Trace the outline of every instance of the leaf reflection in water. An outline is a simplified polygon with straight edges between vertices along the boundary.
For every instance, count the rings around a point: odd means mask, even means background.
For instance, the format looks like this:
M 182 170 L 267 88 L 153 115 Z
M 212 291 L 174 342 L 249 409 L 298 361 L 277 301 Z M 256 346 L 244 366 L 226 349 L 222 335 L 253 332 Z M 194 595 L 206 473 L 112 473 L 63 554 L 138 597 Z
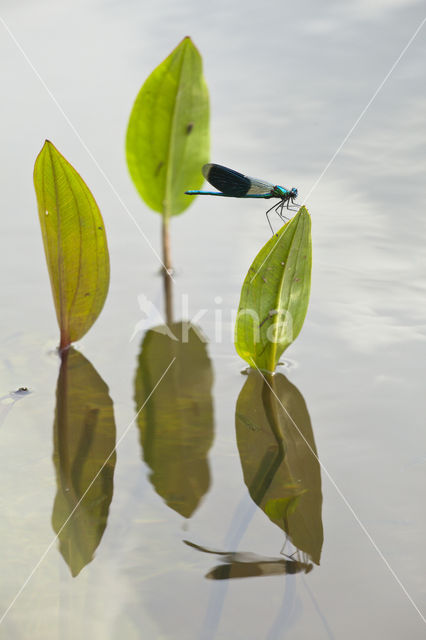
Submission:
M 213 381 L 213 374 L 205 343 L 196 327 L 187 322 L 177 322 L 167 327 L 158 327 L 147 332 L 142 343 L 135 379 L 135 395 L 136 411 L 142 406 L 159 378 L 172 359 L 176 358 L 171 369 L 139 414 L 137 421 L 144 460 L 151 470 L 150 480 L 156 491 L 169 506 L 185 518 L 190 518 L 209 488 L 210 476 L 207 455 L 213 441 L 213 406 L 211 392 Z
M 116 433 L 113 406 L 107 386 L 88 360 L 71 347 L 62 354 L 62 361 L 57 386 L 57 399 L 54 426 L 54 453 L 53 458 L 56 470 L 57 490 L 52 517 L 52 525 L 59 538 L 60 551 L 70 569 L 73 576 L 77 576 L 84 567 L 93 559 L 93 555 L 101 540 L 106 527 L 109 509 L 113 493 L 113 479 L 116 457 L 115 451 Z
M 315 564 L 319 564 L 323 540 L 321 475 L 311 423 L 305 402 L 299 391 L 280 373 L 265 376 L 258 371 L 251 371 L 238 398 L 236 410 L 236 434 L 245 483 L 254 502 L 263 510 L 270 520 L 284 531 L 295 547 L 308 556 Z

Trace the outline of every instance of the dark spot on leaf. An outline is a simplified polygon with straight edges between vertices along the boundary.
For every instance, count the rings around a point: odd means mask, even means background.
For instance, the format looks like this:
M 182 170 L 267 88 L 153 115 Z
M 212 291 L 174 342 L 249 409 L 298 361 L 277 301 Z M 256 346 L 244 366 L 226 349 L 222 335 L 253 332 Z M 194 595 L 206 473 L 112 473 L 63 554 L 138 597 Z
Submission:
M 90 292 L 86 292 L 85 294 L 86 298 L 88 296 L 90 296 Z
M 296 282 L 300 281 L 300 278 L 296 277 L 294 278 L 294 282 Z
M 163 160 L 162 162 L 161 160 L 158 164 L 154 174 L 156 176 L 158 176 L 159 173 L 164 164 Z
M 187 135 L 191 132 L 194 126 L 194 123 L 190 122 L 191 123 L 188 123 L 186 130 Z
M 236 413 L 236 417 L 246 426 L 247 426 L 250 430 L 255 431 L 257 431 L 261 429 L 248 417 L 240 413 Z
M 103 227 L 99 226 L 98 228 L 99 230 L 103 230 Z
M 278 314 L 278 311 L 274 309 L 272 310 L 270 310 L 267 315 L 262 321 L 259 326 L 259 328 L 262 327 L 266 320 L 270 319 L 274 316 Z

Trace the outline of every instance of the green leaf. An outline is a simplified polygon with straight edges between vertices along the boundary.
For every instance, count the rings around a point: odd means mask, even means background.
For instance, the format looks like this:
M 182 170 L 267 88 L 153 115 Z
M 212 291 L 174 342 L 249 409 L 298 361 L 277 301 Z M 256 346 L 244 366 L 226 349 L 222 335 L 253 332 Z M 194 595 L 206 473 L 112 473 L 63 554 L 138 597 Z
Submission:
M 251 367 L 273 372 L 283 351 L 295 340 L 303 325 L 309 301 L 312 257 L 310 216 L 305 207 L 301 207 L 297 214 L 275 235 L 269 240 L 256 257 L 249 270 L 242 288 L 239 308 L 235 331 L 235 344 L 237 352 Z
M 142 87 L 135 101 L 129 120 L 126 143 L 127 164 L 134 183 L 141 196 L 148 206 L 166 216 L 179 214 L 189 206 L 193 199 L 183 193 L 186 189 L 199 189 L 203 182 L 201 166 L 209 160 L 209 103 L 207 87 L 202 72 L 201 55 L 187 36 L 151 74 Z
M 303 396 L 282 374 L 264 375 L 257 371 L 251 371 L 239 395 L 236 410 L 236 428 L 237 442 L 245 483 L 254 502 L 260 507 L 273 523 L 284 531 L 298 549 L 309 555 L 313 562 L 319 564 L 323 540 L 321 474 L 310 418 Z
M 52 517 L 52 525 L 59 538 L 60 550 L 74 577 L 90 562 L 106 528 L 109 509 L 113 494 L 113 478 L 116 459 L 115 448 L 116 433 L 113 406 L 107 386 L 88 360 L 72 348 L 63 353 L 61 367 L 57 385 L 57 398 L 54 427 L 54 459 L 57 481 L 57 490 Z
M 97 205 L 87 186 L 76 171 L 50 142 L 46 141 L 36 160 L 34 171 L 34 181 L 43 240 L 61 338 L 60 347 L 64 348 L 84 335 L 96 320 L 105 302 L 109 284 L 109 258 L 103 220 Z
M 150 480 L 158 494 L 162 497 L 168 506 L 186 518 L 190 518 L 210 486 L 210 475 L 207 456 L 213 440 L 213 405 L 211 393 L 213 381 L 213 374 L 205 343 L 200 337 L 196 328 L 187 322 L 177 322 L 169 326 L 157 327 L 147 332 L 142 344 L 135 380 L 135 401 L 137 413 L 143 405 L 137 419 L 144 460 L 151 470 Z M 156 386 L 161 377 L 174 358 L 176 358 L 161 383 Z

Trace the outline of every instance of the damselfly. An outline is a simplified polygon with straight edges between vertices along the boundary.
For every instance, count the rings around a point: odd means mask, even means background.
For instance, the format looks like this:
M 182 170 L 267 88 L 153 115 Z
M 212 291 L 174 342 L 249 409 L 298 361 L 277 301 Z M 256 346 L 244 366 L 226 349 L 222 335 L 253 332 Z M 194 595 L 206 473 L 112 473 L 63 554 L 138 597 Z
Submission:
M 247 176 L 232 169 L 213 163 L 207 163 L 202 168 L 202 172 L 206 180 L 219 191 L 211 191 L 189 190 L 184 193 L 190 195 L 207 195 L 229 197 L 266 199 L 273 198 L 278 198 L 279 202 L 266 211 L 266 216 L 272 232 L 274 234 L 268 214 L 274 209 L 281 220 L 286 221 L 287 219 L 283 214 L 284 205 L 290 211 L 290 204 L 297 204 L 293 202 L 297 198 L 298 192 L 296 188 L 289 189 L 258 179 Z

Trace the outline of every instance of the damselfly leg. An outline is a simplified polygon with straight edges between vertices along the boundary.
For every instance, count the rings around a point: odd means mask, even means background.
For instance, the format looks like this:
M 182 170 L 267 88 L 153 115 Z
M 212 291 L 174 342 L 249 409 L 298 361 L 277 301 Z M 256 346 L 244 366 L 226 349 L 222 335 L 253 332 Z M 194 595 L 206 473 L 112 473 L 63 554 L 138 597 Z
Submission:
M 282 201 L 277 204 L 279 205 L 276 205 L 276 209 L 275 209 L 277 214 L 282 221 L 286 222 L 290 219 L 285 216 L 284 217 L 283 210 L 286 203 L 283 199 Z M 287 208 L 288 210 L 288 205 Z
M 269 213 L 273 210 L 283 222 L 286 222 L 290 219 L 283 215 L 283 209 L 286 203 L 284 200 L 280 200 L 277 205 L 275 204 L 270 208 L 266 211 L 266 216 L 273 236 L 275 234 L 274 233 L 272 225 L 269 218 Z
M 274 231 L 268 215 L 272 210 L 276 210 L 277 206 L 277 204 L 274 204 L 273 206 L 266 211 L 266 217 L 272 233 L 272 235 L 274 235 Z M 281 204 L 280 202 L 279 205 Z

